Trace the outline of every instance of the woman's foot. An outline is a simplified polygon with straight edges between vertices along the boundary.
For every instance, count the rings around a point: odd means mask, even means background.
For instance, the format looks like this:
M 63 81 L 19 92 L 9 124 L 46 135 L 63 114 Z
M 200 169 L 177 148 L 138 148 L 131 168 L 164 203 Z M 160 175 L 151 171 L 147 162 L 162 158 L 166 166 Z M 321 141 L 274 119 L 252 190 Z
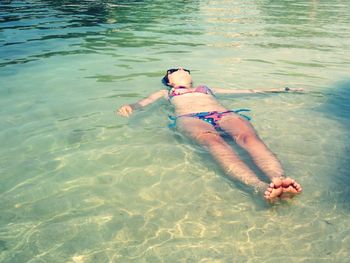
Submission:
M 276 178 L 272 180 L 272 181 L 269 185 L 267 189 L 264 193 L 264 198 L 270 201 L 273 201 L 277 199 L 283 192 L 282 184 L 283 184 L 282 180 L 278 178 Z
M 296 183 L 294 179 L 288 178 L 281 179 L 279 178 L 274 178 L 268 187 L 264 194 L 265 199 L 269 200 L 270 201 L 274 201 L 277 199 L 289 199 L 300 193 L 302 190 L 300 184 Z
M 292 198 L 296 195 L 301 193 L 302 189 L 300 185 L 294 179 L 288 178 L 286 178 L 282 180 L 282 184 L 283 192 L 280 197 L 282 199 L 288 199 Z

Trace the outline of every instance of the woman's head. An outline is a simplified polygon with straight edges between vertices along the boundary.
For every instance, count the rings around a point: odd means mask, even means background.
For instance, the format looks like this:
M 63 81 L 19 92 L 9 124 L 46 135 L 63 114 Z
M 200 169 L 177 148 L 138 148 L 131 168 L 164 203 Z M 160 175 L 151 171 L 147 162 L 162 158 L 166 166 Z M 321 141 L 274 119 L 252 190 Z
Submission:
M 179 86 L 185 86 L 192 85 L 192 78 L 190 74 L 190 70 L 185 69 L 181 67 L 178 68 L 168 69 L 166 75 L 163 77 L 162 82 L 165 86 L 166 85 L 170 87 Z

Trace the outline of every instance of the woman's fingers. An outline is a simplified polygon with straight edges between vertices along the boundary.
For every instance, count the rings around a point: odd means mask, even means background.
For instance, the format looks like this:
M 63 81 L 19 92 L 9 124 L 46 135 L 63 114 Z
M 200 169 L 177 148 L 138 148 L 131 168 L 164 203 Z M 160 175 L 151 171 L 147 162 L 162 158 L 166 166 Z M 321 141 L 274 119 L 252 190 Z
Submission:
M 118 113 L 119 115 L 127 117 L 132 114 L 133 110 L 131 106 L 129 105 L 125 105 L 123 106 L 118 109 Z

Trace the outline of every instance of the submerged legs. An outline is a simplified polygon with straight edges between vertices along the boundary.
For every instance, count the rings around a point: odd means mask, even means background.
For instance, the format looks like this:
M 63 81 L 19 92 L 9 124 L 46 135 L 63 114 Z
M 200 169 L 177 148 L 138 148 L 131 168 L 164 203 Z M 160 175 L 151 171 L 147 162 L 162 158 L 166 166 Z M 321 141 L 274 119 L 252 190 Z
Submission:
M 237 179 L 245 184 L 253 187 L 257 190 L 263 193 L 265 198 L 271 200 L 281 196 L 285 190 L 292 184 L 279 178 L 283 175 L 283 170 L 277 160 L 278 165 L 272 169 L 268 168 L 262 171 L 275 171 L 270 173 L 272 182 L 268 184 L 260 180 L 256 175 L 238 156 L 231 147 L 210 124 L 195 118 L 189 117 L 180 117 L 177 123 L 180 130 L 201 145 L 207 148 L 213 157 L 231 178 Z M 270 157 L 261 159 L 263 163 L 267 162 Z M 283 187 L 285 185 L 285 189 Z
M 291 197 L 301 192 L 301 188 L 300 185 L 290 178 L 285 178 L 285 174 L 281 164 L 275 155 L 258 136 L 255 130 L 248 121 L 235 114 L 226 114 L 220 122 L 220 127 L 233 137 L 236 143 L 248 152 L 257 166 L 272 181 L 265 193 L 265 197 L 271 193 L 276 193 L 275 189 L 282 190 L 280 196 L 283 198 Z

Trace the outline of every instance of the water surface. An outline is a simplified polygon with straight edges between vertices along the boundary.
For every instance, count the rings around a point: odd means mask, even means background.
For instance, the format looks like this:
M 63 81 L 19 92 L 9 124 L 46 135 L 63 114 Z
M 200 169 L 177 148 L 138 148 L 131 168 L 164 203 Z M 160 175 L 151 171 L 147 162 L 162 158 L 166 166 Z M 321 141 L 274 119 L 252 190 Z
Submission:
M 1 142 L 0 155 L 0 262 L 279 262 L 287 258 L 288 262 L 348 262 L 350 258 L 349 173 L 350 59 L 350 3 L 344 0 L 328 2 L 319 0 L 180 1 L 172 2 L 162 0 L 128 1 L 48 1 L 41 0 L 0 1 L 0 138 Z M 278 155 L 287 173 L 302 184 L 304 193 L 290 202 L 270 206 L 249 190 L 234 182 L 229 181 L 207 153 L 169 128 L 168 114 L 173 112 L 167 101 L 160 101 L 127 119 L 115 115 L 114 110 L 123 104 L 133 102 L 161 88 L 160 79 L 166 68 L 180 65 L 189 68 L 196 83 L 233 89 L 284 87 L 302 87 L 307 91 L 303 94 L 282 94 L 251 96 L 219 97 L 229 108 L 250 108 L 253 125 L 269 147 Z

